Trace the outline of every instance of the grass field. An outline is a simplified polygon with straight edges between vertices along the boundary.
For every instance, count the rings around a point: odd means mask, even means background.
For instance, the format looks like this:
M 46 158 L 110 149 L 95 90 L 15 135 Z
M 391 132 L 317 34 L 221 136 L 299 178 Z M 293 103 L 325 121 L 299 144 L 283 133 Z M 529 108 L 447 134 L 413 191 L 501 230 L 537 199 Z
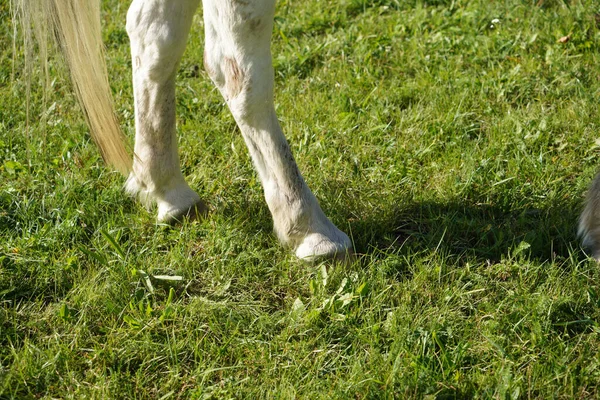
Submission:
M 77 398 L 169 399 L 286 398 L 564 399 L 600 397 L 600 268 L 579 246 L 575 226 L 587 188 L 600 163 L 600 4 L 591 0 L 420 1 L 380 0 L 279 0 L 272 46 L 276 75 L 276 109 L 301 169 L 329 217 L 352 237 L 359 257 L 352 265 L 305 265 L 276 243 L 259 182 L 235 123 L 202 67 L 203 22 L 198 13 L 178 78 L 178 128 L 184 175 L 211 207 L 209 219 L 172 228 L 157 225 L 153 214 L 122 193 L 123 177 L 105 168 L 90 138 L 60 62 L 51 59 L 49 82 L 33 78 L 28 123 L 22 47 L 14 49 L 8 1 L 0 0 L 0 399 Z M 128 1 L 111 0 L 104 3 L 104 33 L 110 74 L 119 117 L 129 137 L 133 135 L 133 109 L 128 40 L 124 26 Z

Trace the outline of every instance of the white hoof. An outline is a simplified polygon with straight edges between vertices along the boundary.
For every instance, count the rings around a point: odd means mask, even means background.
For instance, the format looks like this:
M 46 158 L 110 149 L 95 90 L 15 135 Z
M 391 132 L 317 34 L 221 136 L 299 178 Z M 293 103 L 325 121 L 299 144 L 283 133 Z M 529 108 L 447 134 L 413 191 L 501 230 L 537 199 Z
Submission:
M 204 216 L 207 212 L 207 208 L 200 198 L 184 181 L 171 187 L 164 191 L 150 191 L 131 174 L 128 179 L 125 185 L 125 189 L 130 195 L 137 196 L 146 207 L 150 207 L 153 202 L 156 202 L 158 210 L 157 220 L 161 223 L 175 224 L 185 218 L 194 219 Z
M 206 215 L 207 208 L 198 195 L 184 183 L 168 191 L 157 198 L 158 212 L 157 220 L 162 223 L 167 223 L 171 224 L 179 222 L 184 218 L 194 219 Z
M 157 218 L 158 222 L 162 223 L 173 224 L 179 223 L 184 219 L 194 220 L 205 217 L 208 212 L 208 209 L 204 202 L 196 195 L 197 199 L 190 198 L 189 200 L 183 204 L 179 203 L 179 204 L 164 203 L 159 204 L 159 212 Z
M 333 233 L 327 236 L 321 233 L 312 233 L 307 235 L 301 242 L 295 252 L 297 257 L 304 261 L 311 262 L 315 262 L 327 259 L 348 260 L 352 258 L 353 254 L 351 241 L 346 234 L 336 229 Z

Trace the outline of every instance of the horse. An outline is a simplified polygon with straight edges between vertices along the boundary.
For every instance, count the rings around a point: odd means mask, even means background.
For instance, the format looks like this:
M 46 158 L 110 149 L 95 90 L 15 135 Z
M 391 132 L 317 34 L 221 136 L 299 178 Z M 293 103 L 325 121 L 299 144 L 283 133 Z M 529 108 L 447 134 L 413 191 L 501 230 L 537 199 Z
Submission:
M 126 17 L 126 30 L 131 42 L 136 131 L 133 158 L 129 155 L 114 111 L 102 49 L 100 15 L 100 0 L 17 0 L 17 12 L 22 18 L 26 27 L 35 26 L 34 31 L 51 32 L 65 56 L 76 93 L 94 138 L 106 162 L 127 176 L 125 190 L 147 204 L 156 204 L 158 222 L 175 223 L 185 218 L 196 218 L 206 214 L 206 205 L 186 182 L 180 168 L 175 127 L 175 80 L 178 67 L 200 0 L 133 0 Z M 353 252 L 351 240 L 325 216 L 317 200 L 303 179 L 276 116 L 273 100 L 274 75 L 270 47 L 276 0 L 202 0 L 205 34 L 204 68 L 222 95 L 242 134 L 262 184 L 265 199 L 272 216 L 274 229 L 281 243 L 291 248 L 297 257 L 308 261 L 327 258 L 344 258 Z M 600 260 L 600 173 L 592 183 L 579 224 L 579 235 L 594 257 Z
M 27 26 L 34 25 L 54 34 L 48 36 L 56 39 L 66 58 L 71 78 L 94 139 L 107 163 L 127 176 L 125 190 L 147 204 L 156 204 L 158 222 L 172 223 L 206 214 L 206 205 L 186 182 L 180 168 L 175 125 L 175 82 L 177 69 L 186 45 L 193 18 L 201 0 L 133 0 L 126 17 L 126 30 L 131 42 L 135 117 L 135 133 L 134 156 L 130 157 L 113 109 L 102 47 L 100 19 L 100 0 L 19 0 L 18 11 Z M 242 134 L 262 184 L 265 199 L 272 216 L 274 229 L 281 243 L 292 249 L 298 258 L 309 261 L 327 258 L 344 258 L 352 252 L 352 244 L 349 238 L 326 217 L 300 172 L 276 116 L 273 99 L 274 73 L 271 59 L 270 44 L 276 0 L 203 0 L 205 33 L 204 68 L 224 98 Z

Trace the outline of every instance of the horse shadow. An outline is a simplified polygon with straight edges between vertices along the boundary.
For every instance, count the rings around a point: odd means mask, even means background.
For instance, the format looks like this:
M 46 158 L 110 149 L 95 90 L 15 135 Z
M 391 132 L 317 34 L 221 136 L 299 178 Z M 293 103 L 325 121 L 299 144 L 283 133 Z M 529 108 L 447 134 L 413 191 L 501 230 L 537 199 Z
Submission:
M 418 201 L 399 198 L 386 205 L 378 205 L 370 209 L 362 209 L 361 214 L 350 209 L 345 216 L 357 253 L 367 255 L 375 253 L 388 254 L 412 254 L 422 252 L 439 252 L 461 264 L 468 263 L 497 263 L 520 249 L 525 251 L 530 260 L 542 263 L 572 258 L 585 259 L 586 255 L 581 251 L 577 233 L 577 223 L 583 202 L 578 198 L 556 199 L 547 203 L 542 207 L 515 207 L 509 198 L 472 193 L 465 199 L 458 198 Z

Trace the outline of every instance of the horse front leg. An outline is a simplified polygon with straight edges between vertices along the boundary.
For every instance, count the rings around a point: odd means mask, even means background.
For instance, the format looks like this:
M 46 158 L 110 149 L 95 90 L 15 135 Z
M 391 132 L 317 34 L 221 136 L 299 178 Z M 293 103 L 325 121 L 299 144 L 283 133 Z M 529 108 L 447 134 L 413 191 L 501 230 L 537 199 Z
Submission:
M 310 260 L 325 257 L 344 257 L 351 249 L 351 243 L 347 235 L 340 231 L 323 213 L 315 197 L 306 184 L 300 173 L 277 119 L 273 102 L 274 79 L 270 49 L 270 40 L 273 24 L 275 0 L 204 0 L 205 40 L 205 68 L 225 99 L 241 131 L 263 186 L 265 198 L 273 218 L 275 230 L 281 242 L 293 248 L 299 258 Z
M 127 191 L 138 196 L 147 203 L 157 203 L 159 222 L 174 222 L 185 216 L 193 217 L 196 213 L 205 213 L 205 207 L 198 196 L 186 183 L 180 169 L 175 124 L 175 79 L 178 66 L 185 48 L 194 13 L 200 0 L 134 0 L 127 14 L 127 30 L 131 43 L 136 128 L 133 169 L 126 184 Z

